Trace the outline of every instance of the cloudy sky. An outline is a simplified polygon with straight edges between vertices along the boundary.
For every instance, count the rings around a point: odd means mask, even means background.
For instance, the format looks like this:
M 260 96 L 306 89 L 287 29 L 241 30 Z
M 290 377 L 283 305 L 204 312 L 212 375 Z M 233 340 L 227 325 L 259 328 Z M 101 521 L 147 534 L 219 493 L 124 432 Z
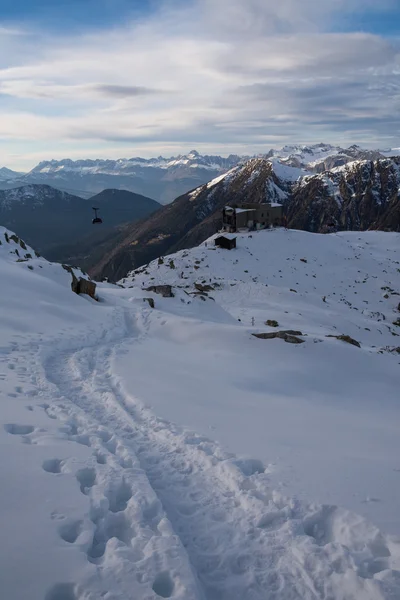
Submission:
M 0 0 L 0 165 L 27 171 L 42 159 L 173 155 L 194 148 L 202 152 L 226 154 L 262 152 L 289 143 L 327 142 L 378 147 L 400 147 L 400 0 L 206 0 Z

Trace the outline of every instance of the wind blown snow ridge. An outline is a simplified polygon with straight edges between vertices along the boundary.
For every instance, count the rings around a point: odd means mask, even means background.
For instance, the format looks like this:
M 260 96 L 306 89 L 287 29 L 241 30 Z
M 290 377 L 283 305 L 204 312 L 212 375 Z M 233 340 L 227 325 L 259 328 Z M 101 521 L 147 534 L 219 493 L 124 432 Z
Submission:
M 7 600 L 99 600 L 108 596 L 112 600 L 173 598 L 180 600 L 393 600 L 400 597 L 400 542 L 388 533 L 400 533 L 397 507 L 399 442 L 396 428 L 398 356 L 382 346 L 397 339 L 395 320 L 399 272 L 397 234 L 343 234 L 333 237 L 281 231 L 239 236 L 237 251 L 216 250 L 212 239 L 200 247 L 158 260 L 127 278 L 123 287 L 98 284 L 99 304 L 71 293 L 68 272 L 36 256 L 9 232 L 0 229 L 0 279 L 4 285 L 0 299 L 1 471 L 2 481 L 8 481 L 8 492 L 0 501 L 0 525 L 7 543 L 0 546 L 2 590 Z M 276 330 L 274 318 L 279 328 L 301 329 L 302 344 L 291 345 L 279 339 L 258 340 L 251 333 Z M 357 336 L 361 349 L 325 336 L 333 333 Z M 150 286 L 172 284 L 173 297 L 162 297 Z M 32 258 L 18 257 L 16 250 L 32 254 Z M 327 488 L 323 473 L 336 484 Z

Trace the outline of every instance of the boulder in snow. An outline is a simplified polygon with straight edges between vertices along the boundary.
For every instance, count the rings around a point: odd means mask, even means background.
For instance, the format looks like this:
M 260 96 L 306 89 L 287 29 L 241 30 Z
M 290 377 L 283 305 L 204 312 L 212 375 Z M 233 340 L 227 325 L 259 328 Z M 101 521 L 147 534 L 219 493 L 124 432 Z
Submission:
M 283 339 L 286 343 L 299 344 L 304 343 L 304 341 L 297 336 L 303 336 L 302 332 L 298 331 L 290 330 L 285 330 L 287 331 L 282 331 L 265 333 L 251 334 L 255 337 L 259 339 L 271 339 L 278 338 Z
M 154 293 L 162 295 L 162 297 L 167 298 L 175 297 L 172 291 L 172 286 L 170 285 L 154 285 L 144 289 L 147 291 L 154 292 Z
M 74 272 L 72 268 L 68 265 L 62 265 L 63 268 L 70 273 L 72 277 L 71 288 L 73 292 L 79 295 L 81 294 L 85 294 L 96 300 L 96 284 L 89 280 L 82 277 L 77 277 Z
M 143 298 L 144 303 L 146 301 L 147 301 L 150 307 L 154 309 L 155 307 L 155 303 L 153 298 L 150 298 L 146 297 L 148 298 Z
M 337 339 L 345 342 L 355 346 L 359 348 L 361 348 L 361 346 L 359 342 L 348 335 L 343 334 L 339 335 L 334 335 L 330 334 L 332 335 L 327 335 L 326 337 L 336 338 Z

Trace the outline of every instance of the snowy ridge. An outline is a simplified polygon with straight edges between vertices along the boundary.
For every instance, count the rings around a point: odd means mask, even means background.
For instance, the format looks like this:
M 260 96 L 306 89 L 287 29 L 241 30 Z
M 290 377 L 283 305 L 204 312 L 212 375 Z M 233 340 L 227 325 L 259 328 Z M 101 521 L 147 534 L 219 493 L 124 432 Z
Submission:
M 113 600 L 173 598 L 179 600 L 396 600 L 400 595 L 400 544 L 390 533 L 400 533 L 396 500 L 398 488 L 398 434 L 396 425 L 398 358 L 387 350 L 383 355 L 373 346 L 395 340 L 396 291 L 398 284 L 398 234 L 349 234 L 322 236 L 284 230 L 239 237 L 237 251 L 215 250 L 211 242 L 152 263 L 127 279 L 124 288 L 103 283 L 98 285 L 99 304 L 70 293 L 68 272 L 37 257 L 30 263 L 17 263 L 11 251 L 22 247 L 16 239 L 0 245 L 0 277 L 3 285 L 0 297 L 0 447 L 3 452 L 0 475 L 8 484 L 7 495 L 0 500 L 0 526 L 7 543 L 0 545 L 1 586 L 7 600 L 100 600 L 107 597 Z M 266 329 L 265 318 L 276 318 L 285 327 L 302 328 L 304 343 L 295 347 L 280 340 L 256 340 L 251 333 Z M 341 331 L 360 338 L 361 349 L 325 337 L 325 333 Z M 143 288 L 169 281 L 176 296 L 167 299 Z M 346 487 L 345 509 L 333 502 L 311 503 L 309 495 L 338 497 Z M 341 446 L 329 455 L 341 422 Z M 213 291 L 201 293 L 194 284 L 212 284 Z M 349 440 L 357 430 L 357 453 Z M 381 395 L 377 407 L 375 382 L 379 382 Z M 344 458 L 349 481 L 343 477 Z M 331 268 L 324 278 L 328 256 Z M 154 310 L 145 298 L 154 299 Z
M 195 149 L 185 155 L 181 155 L 170 157 L 158 157 L 146 159 L 140 157 L 124 158 L 115 160 L 107 159 L 89 159 L 75 160 L 67 159 L 42 161 L 28 173 L 24 177 L 28 179 L 32 176 L 47 175 L 51 174 L 56 176 L 65 177 L 69 173 L 79 173 L 83 176 L 89 174 L 105 174 L 109 175 L 134 174 L 137 167 L 169 170 L 182 166 L 194 169 L 203 169 L 223 172 L 251 158 L 251 156 L 230 155 L 226 158 L 219 156 L 201 155 Z M 325 159 L 339 155 L 357 159 L 357 156 L 369 151 L 354 145 L 347 149 L 337 146 L 322 143 L 310 145 L 288 145 L 280 149 L 272 149 L 268 153 L 257 155 L 262 158 L 271 158 L 283 174 L 285 166 L 312 170 Z M 5 180 L 17 178 L 25 175 L 2 167 L 0 171 L 0 178 Z M 377 151 L 375 155 L 388 156 L 395 156 L 399 154 L 398 149 Z M 285 171 L 288 177 L 293 178 L 296 171 Z M 297 178 L 302 173 L 298 173 Z
M 35 183 L 45 183 L 70 192 L 74 191 L 80 196 L 89 197 L 108 188 L 115 188 L 129 190 L 155 199 L 163 204 L 168 203 L 196 186 L 203 185 L 232 169 L 243 165 L 253 158 L 271 159 L 278 177 L 287 182 L 295 182 L 303 173 L 319 173 L 343 165 L 352 160 L 377 160 L 389 156 L 394 156 L 396 152 L 363 149 L 355 145 L 346 148 L 325 144 L 292 145 L 270 150 L 266 153 L 251 157 L 232 154 L 226 157 L 201 154 L 194 150 L 187 154 L 170 157 L 160 157 L 146 159 L 139 157 L 123 158 L 115 160 L 107 159 L 91 159 L 75 160 L 67 159 L 42 161 L 28 173 L 21 174 L 5 169 L 0 169 L 0 187 L 7 189 L 20 185 Z
M 1 167 L 0 170 L 0 181 L 6 181 L 10 180 L 17 179 L 23 175 L 23 173 L 14 171 L 5 167 Z
M 165 158 L 160 156 L 156 158 L 146 159 L 138 157 L 114 160 L 103 160 L 99 159 L 95 160 L 80 160 L 74 161 L 69 159 L 45 161 L 38 164 L 30 173 L 33 174 L 62 174 L 69 171 L 81 172 L 82 175 L 90 173 L 95 174 L 99 173 L 113 175 L 134 172 L 136 167 L 151 168 L 157 168 L 166 170 L 182 166 L 189 167 L 193 169 L 197 168 L 209 170 L 223 170 L 227 166 L 236 164 L 242 159 L 235 155 L 231 155 L 227 158 L 223 158 L 219 156 L 202 156 L 197 151 L 192 151 L 187 155 L 180 155 L 176 157 Z
M 2 191 L 0 189 L 0 208 L 4 210 L 9 209 L 16 204 L 28 204 L 30 207 L 43 205 L 46 199 L 53 200 L 56 193 L 59 198 L 61 198 L 66 201 L 73 196 L 59 190 L 55 190 L 49 186 L 33 184 Z

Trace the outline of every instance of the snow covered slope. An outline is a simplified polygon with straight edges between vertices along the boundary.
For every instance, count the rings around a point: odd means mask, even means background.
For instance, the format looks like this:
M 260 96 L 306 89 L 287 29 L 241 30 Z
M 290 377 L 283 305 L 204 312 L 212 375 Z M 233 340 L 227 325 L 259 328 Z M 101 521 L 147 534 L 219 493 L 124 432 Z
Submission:
M 394 353 L 399 283 L 398 235 L 378 233 L 318 236 L 300 232 L 274 231 L 239 237 L 236 251 L 215 250 L 212 243 L 156 262 L 125 282 L 126 287 L 98 284 L 99 303 L 70 293 L 70 275 L 58 265 L 48 263 L 0 227 L 0 477 L 3 492 L 0 497 L 0 566 L 2 595 L 9 600 L 159 600 L 397 600 L 400 596 L 400 526 L 396 501 L 400 491 L 397 381 L 399 357 Z M 280 339 L 260 340 L 250 334 L 276 330 L 263 324 L 266 319 L 277 319 L 280 328 L 300 329 L 305 343 L 292 346 Z M 168 282 L 174 285 L 175 296 L 167 299 L 142 288 Z M 361 349 L 325 335 L 332 333 L 353 335 L 361 344 Z M 195 295 L 195 284 L 212 284 L 214 290 Z M 154 310 L 145 298 L 154 299 Z

